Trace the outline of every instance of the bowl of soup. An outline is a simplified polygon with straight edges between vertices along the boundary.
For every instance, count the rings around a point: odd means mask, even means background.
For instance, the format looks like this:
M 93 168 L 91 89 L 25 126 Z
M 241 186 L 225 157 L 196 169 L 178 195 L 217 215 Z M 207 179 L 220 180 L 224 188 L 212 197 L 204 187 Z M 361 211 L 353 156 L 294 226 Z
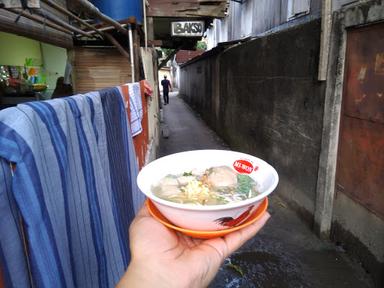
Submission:
M 208 231 L 229 229 L 244 224 L 253 214 L 268 195 L 272 193 L 277 186 L 279 178 L 277 172 L 272 166 L 263 160 L 254 156 L 239 152 L 227 150 L 194 150 L 169 155 L 158 159 L 143 167 L 137 178 L 139 188 L 152 202 L 165 218 L 175 225 L 182 228 L 197 231 Z

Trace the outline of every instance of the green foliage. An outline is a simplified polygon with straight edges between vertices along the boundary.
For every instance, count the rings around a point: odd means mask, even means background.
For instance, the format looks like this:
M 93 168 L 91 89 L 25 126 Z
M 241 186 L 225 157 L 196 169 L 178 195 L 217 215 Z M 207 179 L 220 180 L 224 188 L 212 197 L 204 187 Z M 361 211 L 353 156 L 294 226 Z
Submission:
M 165 58 L 169 56 L 174 50 L 175 49 L 161 48 L 163 54 L 163 58 Z
M 196 49 L 199 50 L 204 50 L 204 52 L 207 48 L 207 46 L 206 42 L 202 41 L 198 41 L 196 45 Z

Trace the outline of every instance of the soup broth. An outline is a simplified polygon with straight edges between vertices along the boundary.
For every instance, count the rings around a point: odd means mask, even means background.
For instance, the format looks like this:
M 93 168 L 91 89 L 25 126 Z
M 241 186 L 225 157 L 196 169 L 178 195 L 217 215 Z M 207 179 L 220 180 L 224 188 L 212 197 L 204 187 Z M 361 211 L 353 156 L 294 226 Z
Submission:
M 152 190 L 153 194 L 162 199 L 178 203 L 202 205 L 217 205 L 240 201 L 254 197 L 259 194 L 257 187 L 257 183 L 248 175 L 240 174 L 228 166 L 212 167 L 201 172 L 197 171 L 187 171 L 178 175 L 174 175 L 170 174 L 162 178 L 156 185 L 152 186 Z

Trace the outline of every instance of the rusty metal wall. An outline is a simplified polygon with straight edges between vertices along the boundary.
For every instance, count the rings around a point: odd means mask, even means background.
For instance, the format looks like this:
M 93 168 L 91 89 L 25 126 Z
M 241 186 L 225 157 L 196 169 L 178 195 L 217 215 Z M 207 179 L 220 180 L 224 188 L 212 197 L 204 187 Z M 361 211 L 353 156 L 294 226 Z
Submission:
M 384 220 L 384 97 L 384 23 L 352 29 L 347 32 L 347 40 L 346 63 L 340 133 L 338 160 L 336 181 L 338 193 L 344 193 Z

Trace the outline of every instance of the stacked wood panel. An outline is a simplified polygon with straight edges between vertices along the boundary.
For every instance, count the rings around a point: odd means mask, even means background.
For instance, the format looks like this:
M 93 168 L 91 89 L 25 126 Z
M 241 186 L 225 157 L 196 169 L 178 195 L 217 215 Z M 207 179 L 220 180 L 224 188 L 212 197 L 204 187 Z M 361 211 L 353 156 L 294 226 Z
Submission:
M 114 48 L 76 48 L 74 51 L 74 75 L 75 81 L 74 85 L 76 93 L 83 93 L 109 87 L 120 85 L 131 81 L 131 69 L 129 60 L 123 56 Z

